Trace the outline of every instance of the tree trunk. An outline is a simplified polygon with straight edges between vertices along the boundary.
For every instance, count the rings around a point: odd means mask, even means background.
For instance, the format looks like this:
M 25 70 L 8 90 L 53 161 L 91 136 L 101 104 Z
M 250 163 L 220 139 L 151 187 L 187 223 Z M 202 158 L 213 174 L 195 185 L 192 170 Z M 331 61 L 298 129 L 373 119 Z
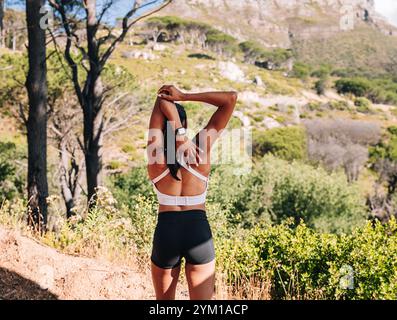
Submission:
M 81 171 L 81 166 L 76 162 L 74 150 L 71 152 L 68 150 L 66 141 L 63 140 L 62 139 L 58 145 L 60 152 L 60 175 L 59 179 L 61 188 L 62 197 L 63 197 L 66 209 L 66 213 L 67 219 L 75 215 L 75 213 L 73 209 L 75 206 L 81 191 L 80 182 L 82 176 Z
M 102 110 L 97 113 L 92 112 L 88 115 L 84 114 L 84 134 L 85 154 L 87 189 L 88 202 L 90 207 L 94 206 L 96 202 L 96 188 L 102 184 L 102 149 L 103 139 L 102 135 L 103 117 Z
M 46 199 L 48 195 L 47 170 L 46 164 L 47 144 L 47 134 L 46 130 L 47 124 L 47 97 L 46 68 L 46 37 L 45 30 L 40 28 L 39 23 L 42 16 L 39 11 L 44 4 L 45 0 L 26 0 L 26 18 L 28 34 L 28 47 L 29 69 L 26 84 L 29 100 L 29 113 L 27 123 L 28 155 L 28 196 L 29 206 L 28 223 L 37 231 L 44 232 L 47 221 L 47 208 Z
M 102 179 L 102 154 L 103 132 L 103 113 L 102 109 L 103 87 L 100 76 L 101 71 L 101 67 L 99 59 L 98 44 L 95 35 L 97 26 L 96 9 L 96 0 L 86 0 L 87 20 L 87 35 L 88 53 L 90 64 L 90 68 L 83 92 L 85 105 L 83 106 L 84 114 L 84 140 L 86 167 L 87 191 L 89 207 L 95 206 L 96 202 L 96 188 L 101 185 Z
M 4 0 L 0 0 L 0 47 L 3 47 L 4 45 L 3 33 L 4 25 L 3 27 L 4 10 Z

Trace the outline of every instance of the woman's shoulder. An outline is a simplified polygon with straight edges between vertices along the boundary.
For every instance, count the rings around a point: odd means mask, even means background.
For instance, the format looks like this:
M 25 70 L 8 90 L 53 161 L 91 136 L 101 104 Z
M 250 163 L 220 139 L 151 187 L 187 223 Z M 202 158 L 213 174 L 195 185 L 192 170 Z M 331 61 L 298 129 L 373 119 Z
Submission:
M 154 179 L 168 169 L 167 165 L 165 164 L 147 164 L 147 169 L 149 177 L 152 181 Z

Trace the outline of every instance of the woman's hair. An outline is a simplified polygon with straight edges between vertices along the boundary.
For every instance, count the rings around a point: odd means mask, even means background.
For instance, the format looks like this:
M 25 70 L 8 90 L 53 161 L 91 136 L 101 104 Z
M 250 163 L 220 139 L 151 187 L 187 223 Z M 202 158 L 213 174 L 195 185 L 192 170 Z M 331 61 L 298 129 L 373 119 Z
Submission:
M 181 167 L 179 163 L 177 162 L 176 157 L 176 141 L 175 132 L 169 132 L 173 129 L 168 123 L 168 119 L 166 119 L 165 122 L 163 134 L 164 134 L 164 152 L 166 160 L 167 165 L 170 171 L 171 176 L 176 180 L 180 181 L 177 175 L 178 171 Z M 179 104 L 174 102 L 177 109 L 180 120 L 183 127 L 187 128 L 187 117 L 186 112 L 183 106 Z M 172 157 L 170 160 L 168 157 L 168 150 L 171 148 L 170 152 Z

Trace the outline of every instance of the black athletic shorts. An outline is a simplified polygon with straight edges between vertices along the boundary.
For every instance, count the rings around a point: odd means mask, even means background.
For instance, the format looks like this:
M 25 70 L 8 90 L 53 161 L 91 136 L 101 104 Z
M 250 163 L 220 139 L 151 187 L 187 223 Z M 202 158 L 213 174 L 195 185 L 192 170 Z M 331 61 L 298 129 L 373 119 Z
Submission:
M 179 266 L 183 256 L 188 264 L 199 265 L 208 263 L 214 260 L 215 253 L 211 230 L 204 210 L 188 210 L 186 211 L 179 211 L 161 212 L 158 216 L 158 220 L 153 239 L 153 246 L 151 258 L 152 262 L 157 266 L 164 269 L 171 269 Z

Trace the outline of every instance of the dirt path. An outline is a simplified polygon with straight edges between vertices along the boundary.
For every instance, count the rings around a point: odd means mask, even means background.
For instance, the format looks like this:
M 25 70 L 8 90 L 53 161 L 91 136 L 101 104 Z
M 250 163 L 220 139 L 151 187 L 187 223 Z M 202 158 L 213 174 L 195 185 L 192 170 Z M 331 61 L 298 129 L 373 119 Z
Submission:
M 154 299 L 154 295 L 150 275 L 138 272 L 131 269 L 113 265 L 109 263 L 88 258 L 75 257 L 59 253 L 55 249 L 44 246 L 29 238 L 0 227 L 0 299 L 146 299 Z M 186 299 L 186 292 L 178 292 L 177 299 Z

